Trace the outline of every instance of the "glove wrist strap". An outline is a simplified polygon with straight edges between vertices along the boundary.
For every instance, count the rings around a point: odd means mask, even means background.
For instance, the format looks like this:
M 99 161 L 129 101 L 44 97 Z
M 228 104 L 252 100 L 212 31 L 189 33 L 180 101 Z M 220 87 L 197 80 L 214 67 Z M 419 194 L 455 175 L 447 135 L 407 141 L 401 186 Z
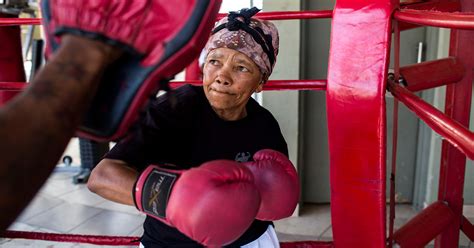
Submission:
M 166 209 L 171 192 L 175 182 L 179 175 L 178 173 L 166 170 L 162 170 L 155 166 L 151 166 L 139 177 L 135 191 L 141 188 L 141 192 L 135 192 L 136 197 L 135 202 L 136 205 L 139 210 L 147 214 L 152 215 L 166 220 Z

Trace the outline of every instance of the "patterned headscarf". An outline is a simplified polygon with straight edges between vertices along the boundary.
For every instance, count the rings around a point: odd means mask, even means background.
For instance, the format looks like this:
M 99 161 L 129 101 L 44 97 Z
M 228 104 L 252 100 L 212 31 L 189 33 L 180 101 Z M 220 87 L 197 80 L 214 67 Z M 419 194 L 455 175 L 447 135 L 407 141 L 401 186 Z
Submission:
M 217 22 L 207 43 L 200 56 L 199 61 L 201 68 L 205 62 L 206 58 L 210 51 L 222 47 L 236 50 L 246 55 L 254 61 L 267 80 L 274 67 L 279 47 L 279 36 L 278 31 L 274 24 L 268 21 L 252 18 L 260 10 L 254 7 L 250 9 L 243 9 L 238 12 L 230 12 L 228 16 Z

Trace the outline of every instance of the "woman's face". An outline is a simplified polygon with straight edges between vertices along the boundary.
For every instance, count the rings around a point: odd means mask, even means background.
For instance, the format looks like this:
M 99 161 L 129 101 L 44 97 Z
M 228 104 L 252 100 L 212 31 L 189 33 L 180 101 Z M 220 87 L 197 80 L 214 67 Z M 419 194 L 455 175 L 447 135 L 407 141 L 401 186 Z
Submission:
M 251 96 L 255 92 L 260 92 L 262 89 L 262 75 L 257 65 L 248 57 L 244 54 L 235 50 L 226 48 L 218 48 L 211 51 L 208 55 L 205 62 L 203 70 L 203 86 L 205 94 L 212 107 L 221 118 L 228 120 L 236 120 L 246 116 L 246 111 L 245 106 Z

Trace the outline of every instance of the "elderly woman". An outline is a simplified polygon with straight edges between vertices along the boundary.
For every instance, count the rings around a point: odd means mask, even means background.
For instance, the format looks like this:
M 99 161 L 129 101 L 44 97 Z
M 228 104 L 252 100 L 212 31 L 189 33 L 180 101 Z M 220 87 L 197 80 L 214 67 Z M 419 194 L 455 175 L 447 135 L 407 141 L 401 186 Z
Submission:
M 281 133 L 278 123 L 269 111 L 260 106 L 251 96 L 254 92 L 260 92 L 271 73 L 276 61 L 278 50 L 278 33 L 276 27 L 270 22 L 251 18 L 259 9 L 246 9 L 239 12 L 233 12 L 226 18 L 219 21 L 200 57 L 203 73 L 203 86 L 182 86 L 171 94 L 166 94 L 153 101 L 132 133 L 116 145 L 94 169 L 88 183 L 89 189 L 107 199 L 124 204 L 134 205 L 131 191 L 139 173 L 151 164 L 172 164 L 181 169 L 196 167 L 207 161 L 224 159 L 242 162 L 250 161 L 256 152 L 263 149 L 272 149 L 287 155 L 287 145 Z M 148 216 L 144 224 L 144 233 L 141 239 L 141 247 L 203 247 L 174 228 Z M 235 241 L 225 247 L 280 247 L 271 221 L 254 220 L 248 229 Z

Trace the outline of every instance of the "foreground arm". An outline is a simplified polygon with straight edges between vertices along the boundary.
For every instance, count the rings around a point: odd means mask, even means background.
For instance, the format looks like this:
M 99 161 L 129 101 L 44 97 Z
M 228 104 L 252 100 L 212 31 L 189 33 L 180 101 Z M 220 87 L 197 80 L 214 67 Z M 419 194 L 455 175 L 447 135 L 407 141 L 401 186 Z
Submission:
M 27 90 L 0 109 L 0 213 L 0 232 L 6 229 L 32 198 L 50 174 L 63 152 L 94 95 L 100 75 L 109 61 L 117 56 L 118 52 L 111 47 L 99 42 L 72 36 L 63 36 L 62 45 L 55 55 L 45 67 L 41 69 Z

